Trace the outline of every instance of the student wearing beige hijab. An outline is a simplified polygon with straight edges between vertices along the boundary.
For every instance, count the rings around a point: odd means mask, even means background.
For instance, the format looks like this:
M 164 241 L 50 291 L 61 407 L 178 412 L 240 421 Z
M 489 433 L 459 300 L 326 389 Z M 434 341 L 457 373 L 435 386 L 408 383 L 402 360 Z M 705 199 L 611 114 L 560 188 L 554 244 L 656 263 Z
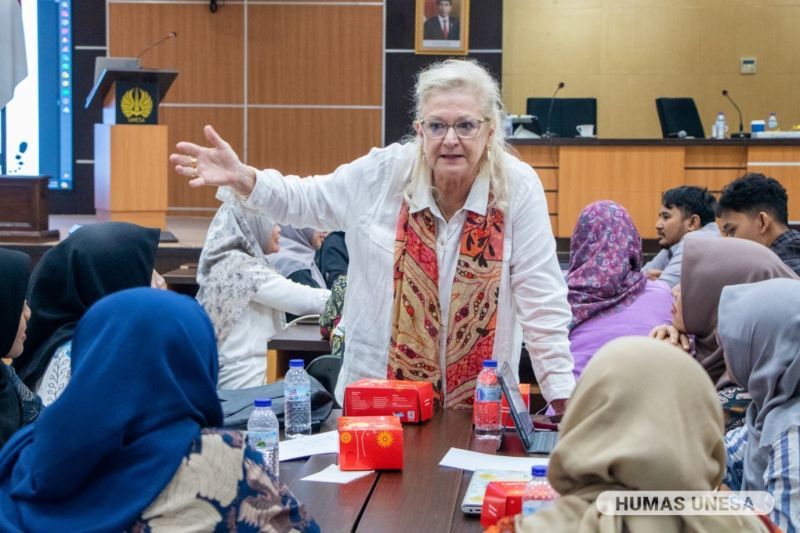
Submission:
M 726 454 L 723 439 L 723 415 L 712 384 L 701 366 L 681 351 L 667 344 L 643 337 L 624 337 L 605 344 L 588 364 L 569 404 L 561 426 L 560 439 L 550 458 L 548 480 L 561 495 L 554 505 L 527 517 L 515 517 L 515 530 L 523 532 L 598 532 L 663 533 L 676 532 L 769 531 L 761 519 L 751 516 L 613 516 L 600 514 L 595 504 L 598 495 L 607 490 L 662 491 L 666 490 L 709 491 L 718 487 L 726 468 Z

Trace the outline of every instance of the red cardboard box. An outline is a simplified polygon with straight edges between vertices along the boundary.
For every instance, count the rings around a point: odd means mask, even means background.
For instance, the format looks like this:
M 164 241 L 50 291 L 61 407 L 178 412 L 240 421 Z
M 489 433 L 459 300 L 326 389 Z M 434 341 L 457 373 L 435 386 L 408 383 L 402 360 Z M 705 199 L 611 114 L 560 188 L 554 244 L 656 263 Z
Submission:
M 502 397 L 501 408 L 501 413 L 502 425 L 506 428 L 514 428 L 514 424 L 513 419 L 510 414 L 510 411 L 507 399 L 503 393 Z M 522 383 L 519 386 L 519 390 L 526 406 L 530 410 L 530 384 Z
M 522 509 L 522 497 L 528 482 L 522 481 L 491 481 L 488 485 L 484 496 L 481 514 L 481 525 L 485 528 L 494 525 L 497 521 L 506 516 L 512 516 L 520 513 Z
M 361 417 L 343 416 L 338 419 L 339 437 L 339 467 L 342 471 L 351 470 L 402 470 L 403 462 L 403 434 L 402 425 L 396 416 L 367 416 Z
M 419 423 L 429 419 L 433 416 L 433 391 L 432 384 L 428 382 L 375 379 L 363 378 L 349 385 L 345 388 L 344 411 L 345 416 L 368 416 L 393 415 L 397 417 L 404 423 Z

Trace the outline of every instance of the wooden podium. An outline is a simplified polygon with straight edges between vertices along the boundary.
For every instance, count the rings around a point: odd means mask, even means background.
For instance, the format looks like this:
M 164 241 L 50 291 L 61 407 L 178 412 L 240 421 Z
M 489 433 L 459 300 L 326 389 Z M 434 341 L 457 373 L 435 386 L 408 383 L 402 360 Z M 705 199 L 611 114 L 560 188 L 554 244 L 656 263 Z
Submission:
M 103 101 L 103 123 L 94 125 L 94 165 L 95 207 L 98 220 L 124 221 L 144 226 L 166 229 L 168 153 L 168 126 L 158 124 L 158 106 L 177 75 L 176 71 L 133 68 L 107 68 L 100 73 L 93 88 L 86 101 L 87 108 L 96 102 Z

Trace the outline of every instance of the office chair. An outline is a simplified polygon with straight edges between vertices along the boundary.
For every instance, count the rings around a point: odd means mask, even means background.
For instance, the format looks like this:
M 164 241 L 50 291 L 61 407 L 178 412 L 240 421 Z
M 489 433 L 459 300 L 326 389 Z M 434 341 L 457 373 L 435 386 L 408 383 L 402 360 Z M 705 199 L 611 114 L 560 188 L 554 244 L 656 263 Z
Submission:
M 656 106 L 662 131 L 663 138 L 678 137 L 681 131 L 685 131 L 685 136 L 699 138 L 705 138 L 703 126 L 696 106 L 693 98 L 656 98 Z
M 545 98 L 527 98 L 527 114 L 536 115 L 543 134 L 548 130 L 560 137 L 574 137 L 578 135 L 576 126 L 582 124 L 595 124 L 595 136 L 598 130 L 597 119 L 597 98 L 591 98 Z M 548 111 L 552 101 L 553 108 L 549 126 L 547 122 Z

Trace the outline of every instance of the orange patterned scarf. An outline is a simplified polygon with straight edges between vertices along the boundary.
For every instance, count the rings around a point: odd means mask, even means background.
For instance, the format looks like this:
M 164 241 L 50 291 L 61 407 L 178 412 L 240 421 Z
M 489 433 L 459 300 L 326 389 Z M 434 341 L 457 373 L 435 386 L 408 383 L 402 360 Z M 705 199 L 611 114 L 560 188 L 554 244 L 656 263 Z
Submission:
M 468 407 L 472 405 L 476 380 L 484 360 L 491 359 L 495 335 L 498 298 L 502 267 L 504 216 L 499 209 L 491 207 L 491 195 L 487 217 L 469 211 L 463 227 L 447 323 L 445 387 L 447 394 L 447 407 Z M 398 221 L 395 244 L 392 330 L 387 371 L 389 379 L 405 379 L 432 382 L 441 402 L 442 396 L 442 373 L 439 354 L 439 333 L 441 326 L 435 222 L 429 208 L 410 215 L 408 205 L 403 201 Z

